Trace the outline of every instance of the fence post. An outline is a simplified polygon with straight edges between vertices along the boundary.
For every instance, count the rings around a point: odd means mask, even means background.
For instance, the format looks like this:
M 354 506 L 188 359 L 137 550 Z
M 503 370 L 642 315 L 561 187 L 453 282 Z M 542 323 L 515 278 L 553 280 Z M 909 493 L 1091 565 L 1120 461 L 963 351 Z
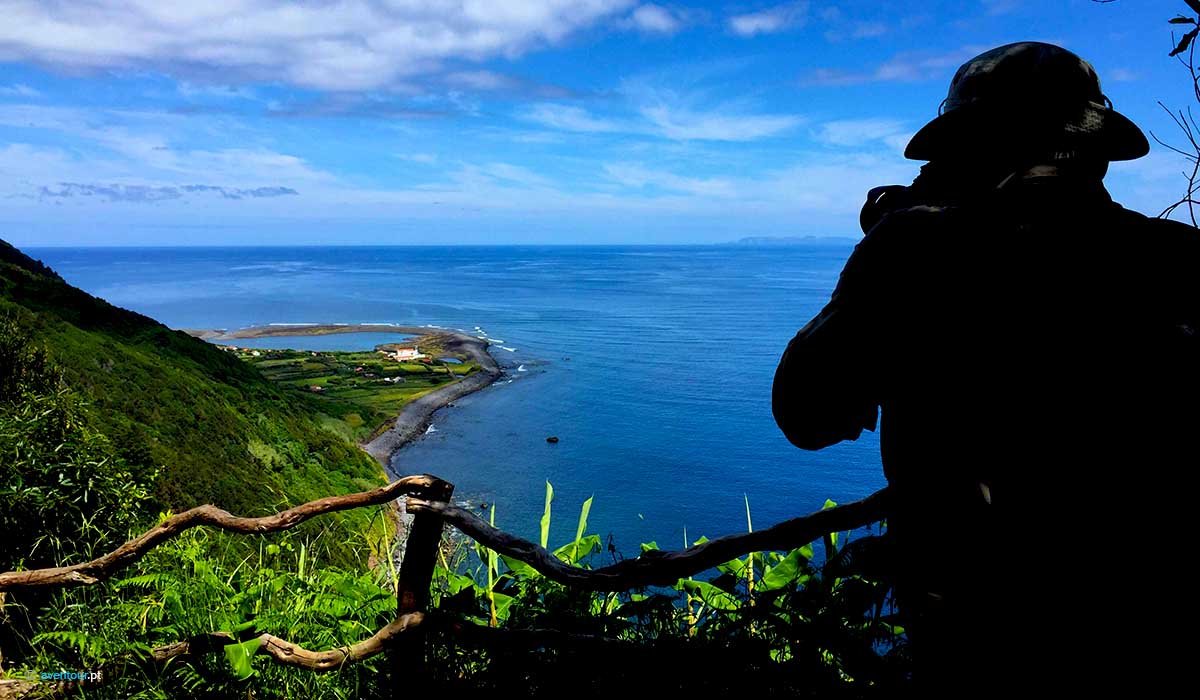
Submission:
M 431 593 L 431 581 L 441 539 L 443 525 L 441 517 L 437 513 L 421 512 L 413 517 L 406 543 L 397 583 L 398 616 L 411 612 L 424 611 L 429 605 Z M 396 697 L 400 697 L 400 689 L 403 685 L 406 697 L 427 690 L 431 682 L 427 666 L 427 631 L 419 626 L 412 634 L 401 635 L 391 649 L 392 690 Z M 455 485 L 430 475 L 433 481 L 423 499 L 432 502 L 449 502 Z

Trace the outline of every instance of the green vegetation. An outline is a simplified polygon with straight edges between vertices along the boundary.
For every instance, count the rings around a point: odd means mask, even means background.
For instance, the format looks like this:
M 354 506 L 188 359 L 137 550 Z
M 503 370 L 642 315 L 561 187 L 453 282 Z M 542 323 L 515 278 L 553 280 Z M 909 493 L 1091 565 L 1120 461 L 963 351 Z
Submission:
M 433 680 L 446 692 L 519 691 L 522 697 L 609 697 L 632 687 L 705 697 L 740 692 L 754 697 L 885 698 L 901 695 L 906 664 L 903 630 L 895 626 L 889 588 L 868 571 L 879 566 L 881 538 L 874 534 L 834 533 L 818 548 L 814 542 L 785 553 L 758 553 L 722 564 L 712 575 L 678 581 L 674 586 L 608 594 L 583 591 L 550 582 L 531 568 L 454 536 L 445 538 L 434 578 L 434 607 L 441 624 L 434 625 L 429 648 Z M 390 663 L 382 655 L 328 674 L 284 667 L 253 651 L 256 636 L 266 631 L 311 649 L 337 648 L 366 638 L 395 616 L 395 570 L 385 566 L 373 574 L 346 570 L 312 558 L 313 542 L 292 533 L 257 538 L 250 554 L 236 556 L 227 535 L 195 530 L 158 548 L 123 579 L 98 589 L 57 592 L 25 668 L 103 668 L 113 680 L 93 693 L 96 697 L 391 697 Z M 553 550 L 559 559 L 586 568 L 616 559 L 597 534 L 587 533 L 590 498 L 580 513 L 575 538 Z M 216 630 L 245 641 L 163 664 L 149 659 L 151 649 Z
M 230 352 L 251 363 L 269 379 L 290 390 L 308 394 L 322 413 L 338 420 L 322 422 L 324 426 L 346 439 L 368 440 L 376 434 L 412 400 L 479 370 L 479 365 L 458 354 L 459 364 L 438 361 L 420 362 L 399 362 L 381 352 L 317 352 L 297 350 L 255 350 L 240 348 Z M 446 353 L 428 336 L 418 342 L 422 351 L 434 357 L 454 356 Z
M 605 594 L 574 589 L 550 581 L 525 564 L 457 539 L 447 543 L 435 579 L 435 607 L 467 624 L 503 630 L 557 630 L 568 634 L 537 636 L 523 644 L 501 634 L 491 643 L 465 645 L 457 635 L 442 634 L 432 646 L 439 680 L 448 689 L 463 691 L 519 689 L 523 697 L 561 697 L 565 690 L 575 697 L 608 697 L 633 690 L 704 697 L 741 693 L 749 697 L 897 697 L 902 692 L 908 667 L 903 629 L 896 625 L 891 591 L 880 571 L 886 561 L 886 546 L 879 534 L 866 532 L 851 540 L 851 533 L 831 533 L 817 549 L 812 542 L 789 552 L 762 552 L 724 563 L 709 575 L 679 580 L 674 586 Z M 586 534 L 590 499 L 582 503 L 574 539 L 552 550 L 560 560 L 584 567 L 615 562 L 620 556 L 596 534 Z M 540 545 L 546 546 L 554 492 L 548 482 Z M 646 543 L 641 551 L 658 550 L 657 543 Z
M 27 337 L 39 362 L 53 362 L 64 386 L 69 388 L 74 419 L 63 439 L 85 442 L 81 426 L 101 437 L 86 437 L 112 453 L 105 465 L 118 465 L 152 490 L 154 508 L 180 510 L 210 502 L 240 515 L 257 515 L 327 495 L 363 490 L 385 483 L 381 468 L 352 442 L 328 428 L 330 421 L 321 417 L 327 402 L 280 388 L 229 353 L 135 313 L 111 305 L 70 286 L 50 270 L 0 240 L 0 318 L 8 319 L 10 344 L 16 345 L 14 328 Z M 334 515 L 321 525 L 336 535 L 321 539 L 322 557 L 345 566 L 358 564 L 372 552 L 361 544 L 369 522 L 363 512 L 351 511 Z M 5 461 L 2 484 L 11 484 L 25 462 Z M 11 568 L 20 560 L 4 559 L 0 567 Z M 64 467 L 39 463 L 38 469 L 56 470 Z M 42 445 L 52 446 L 55 438 L 47 434 Z M 17 444 L 6 439 L 5 450 Z M 34 411 L 27 402 L 21 410 Z

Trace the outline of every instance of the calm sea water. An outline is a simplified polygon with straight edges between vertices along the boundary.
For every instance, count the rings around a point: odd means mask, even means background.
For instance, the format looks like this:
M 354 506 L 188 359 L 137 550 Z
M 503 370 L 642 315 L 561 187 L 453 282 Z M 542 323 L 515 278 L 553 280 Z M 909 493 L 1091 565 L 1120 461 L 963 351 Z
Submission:
M 76 285 L 115 304 L 144 313 L 176 328 L 234 328 L 272 323 L 371 323 L 432 324 L 471 331 L 478 327 L 512 351 L 492 348 L 509 373 L 501 382 L 437 414 L 432 432 L 399 453 L 391 466 L 396 473 L 430 472 L 456 483 L 458 500 L 496 503 L 498 525 L 536 540 L 546 479 L 555 486 L 552 544 L 572 538 L 581 502 L 594 494 L 589 530 L 613 537 L 621 551 L 634 554 L 640 541 L 676 549 L 688 538 L 745 531 L 744 497 L 748 497 L 756 529 L 821 507 L 826 498 L 848 502 L 883 486 L 875 434 L 813 454 L 793 448 L 775 427 L 770 410 L 772 373 L 788 339 L 827 301 L 852 242 L 784 247 L 453 247 L 149 249 L 37 249 L 30 251 Z M 315 349 L 361 349 L 389 339 L 373 333 L 269 343 Z

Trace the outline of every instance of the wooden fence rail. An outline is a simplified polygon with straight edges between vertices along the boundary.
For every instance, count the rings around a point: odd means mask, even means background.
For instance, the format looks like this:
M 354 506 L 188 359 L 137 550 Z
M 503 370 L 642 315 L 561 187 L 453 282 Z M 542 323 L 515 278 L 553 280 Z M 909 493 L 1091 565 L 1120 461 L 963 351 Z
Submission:
M 677 552 L 648 551 L 638 557 L 593 570 L 567 564 L 535 543 L 495 528 L 473 513 L 449 503 L 454 485 L 429 475 L 403 477 L 386 486 L 364 492 L 324 498 L 264 517 L 242 518 L 208 504 L 171 517 L 113 551 L 91 561 L 69 566 L 0 573 L 0 593 L 24 589 L 93 585 L 132 565 L 155 547 L 194 527 L 205 525 L 241 534 L 262 534 L 287 530 L 317 515 L 386 503 L 405 496 L 407 510 L 414 515 L 397 584 L 398 596 L 397 617 L 366 640 L 338 649 L 313 652 L 271 634 L 262 634 L 258 652 L 280 663 L 318 671 L 333 670 L 391 649 L 396 671 L 402 670 L 410 690 L 425 685 L 425 629 L 432 618 L 428 610 L 436 552 L 443 524 L 450 524 L 488 549 L 528 564 L 549 579 L 565 585 L 596 591 L 619 591 L 648 586 L 666 586 L 751 552 L 794 549 L 834 532 L 857 529 L 886 518 L 890 499 L 886 487 L 862 500 L 822 510 L 754 532 L 722 537 Z M 200 640 L 186 640 L 155 649 L 152 658 L 162 660 L 221 648 L 220 632 Z M 25 681 L 0 681 L 0 699 L 21 697 L 38 686 Z M 442 626 L 464 638 L 478 637 L 451 623 Z M 549 630 L 526 631 L 530 637 L 544 639 L 560 634 Z

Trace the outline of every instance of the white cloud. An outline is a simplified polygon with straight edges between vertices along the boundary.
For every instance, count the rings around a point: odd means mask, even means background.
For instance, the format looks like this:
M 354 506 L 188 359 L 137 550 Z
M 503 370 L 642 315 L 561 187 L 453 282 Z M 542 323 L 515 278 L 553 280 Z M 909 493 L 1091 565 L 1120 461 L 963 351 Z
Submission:
M 868 118 L 851 120 L 836 120 L 823 123 L 816 130 L 814 136 L 821 142 L 837 146 L 859 147 L 874 142 L 882 141 L 886 143 L 893 137 L 901 137 L 907 143 L 908 131 L 904 123 L 898 120 L 883 118 Z
M 9 86 L 4 86 L 0 85 L 0 96 L 5 97 L 14 97 L 33 98 L 38 97 L 42 94 L 38 90 L 23 84 L 14 84 Z
M 426 165 L 431 165 L 437 162 L 438 159 L 436 154 L 426 153 L 414 153 L 410 154 L 399 154 L 396 156 L 402 159 Z
M 751 37 L 761 34 L 770 34 L 801 26 L 806 22 L 808 10 L 808 3 L 803 1 L 782 4 L 761 11 L 733 16 L 728 19 L 729 28 L 736 34 L 745 37 Z
M 877 82 L 917 82 L 944 78 L 947 82 L 959 65 L 989 48 L 981 45 L 969 45 L 947 52 L 934 52 L 920 51 L 899 53 L 872 68 L 862 71 L 851 71 L 818 67 L 802 78 L 802 83 L 808 85 L 841 86 Z
M 1138 80 L 1140 76 L 1133 70 L 1125 68 L 1117 68 L 1107 72 L 1106 79 L 1116 82 L 1129 82 Z
M 107 111 L 24 105 L 0 105 L 0 126 L 51 132 L 63 143 L 70 143 L 71 156 L 60 150 L 50 151 L 40 150 L 30 155 L 41 161 L 52 161 L 57 173 L 56 180 L 66 182 L 104 182 L 145 185 L 178 185 L 198 182 L 245 188 L 327 182 L 333 177 L 314 168 L 304 159 L 249 142 L 238 148 L 210 149 L 180 148 L 174 144 L 222 133 L 227 138 L 231 135 L 225 123 L 207 124 L 201 120 L 153 112 Z
M 357 0 L 298 4 L 289 0 L 239 0 L 177 3 L 152 0 L 113 0 L 106 2 L 48 3 L 37 0 L 5 0 L 2 7 L 6 21 L 0 24 L 0 62 L 26 61 L 73 69 L 140 68 L 207 73 L 226 81 L 277 81 L 315 89 L 357 91 L 391 87 L 409 78 L 436 72 L 448 60 L 478 61 L 493 57 L 514 57 L 537 47 L 561 42 L 571 34 L 630 8 L 633 0 L 527 0 L 523 2 L 496 2 L 492 0 L 428 0 L 424 2 Z
M 445 77 L 445 81 L 449 84 L 466 88 L 486 91 L 511 89 L 520 85 L 520 81 L 508 76 L 491 71 L 482 70 L 474 71 L 461 71 L 449 73 Z
M 654 132 L 667 138 L 678 140 L 706 140 L 735 142 L 750 141 L 772 136 L 793 128 L 801 123 L 801 118 L 794 115 L 754 115 L 713 112 L 698 112 L 659 105 L 644 108 L 640 111 L 651 124 Z
M 607 164 L 603 171 L 608 178 L 644 197 L 675 207 L 681 205 L 695 213 L 704 212 L 725 217 L 748 215 L 754 218 L 766 217 L 820 215 L 831 221 L 841 221 L 842 231 L 853 232 L 865 193 L 872 187 L 885 183 L 911 181 L 917 166 L 895 154 L 850 153 L 832 156 L 827 153 L 802 154 L 786 166 L 740 177 L 700 177 L 632 163 Z M 661 190 L 662 194 L 646 194 L 647 187 Z
M 987 14 L 993 16 L 1007 14 L 1016 11 L 1021 6 L 1021 0 L 981 0 Z
M 657 169 L 651 169 L 637 163 L 615 163 L 603 166 L 605 174 L 623 186 L 634 189 L 653 187 L 668 191 L 678 192 L 705 197 L 715 197 L 726 198 L 734 196 L 737 188 L 731 180 L 720 178 L 702 178 L 683 176 Z
M 883 22 L 857 22 L 850 28 L 849 35 L 852 38 L 872 38 L 884 35 L 888 32 L 888 25 Z
M 523 166 L 500 162 L 493 162 L 484 164 L 464 164 L 453 176 L 458 183 L 469 185 L 484 185 L 488 187 L 498 186 L 523 189 L 554 189 L 554 181 Z
M 555 129 L 566 131 L 590 133 L 608 133 L 626 131 L 631 130 L 617 122 L 595 117 L 582 108 L 574 106 L 549 103 L 543 103 L 534 106 L 524 115 L 527 119 Z
M 741 142 L 757 140 L 779 134 L 803 123 L 803 119 L 797 115 L 779 114 L 750 114 L 729 109 L 699 110 L 656 101 L 635 106 L 639 118 L 611 119 L 596 117 L 580 107 L 554 104 L 539 104 L 524 114 L 525 118 L 554 129 L 585 133 L 618 133 L 656 137 L 679 141 L 710 141 Z
M 634 28 L 645 33 L 653 33 L 670 35 L 679 31 L 683 24 L 682 19 L 668 9 L 656 4 L 646 4 L 638 6 L 630 16 L 629 21 Z
M 244 100 L 252 100 L 257 99 L 254 91 L 246 87 L 218 84 L 202 84 L 185 81 L 180 83 L 176 86 L 179 94 L 186 98 L 205 98 L 223 100 L 237 99 Z

